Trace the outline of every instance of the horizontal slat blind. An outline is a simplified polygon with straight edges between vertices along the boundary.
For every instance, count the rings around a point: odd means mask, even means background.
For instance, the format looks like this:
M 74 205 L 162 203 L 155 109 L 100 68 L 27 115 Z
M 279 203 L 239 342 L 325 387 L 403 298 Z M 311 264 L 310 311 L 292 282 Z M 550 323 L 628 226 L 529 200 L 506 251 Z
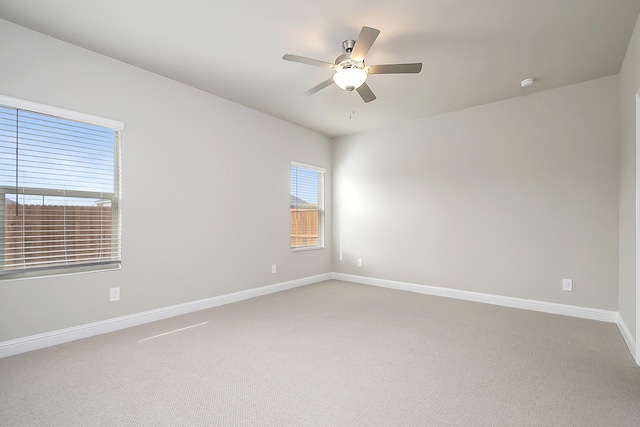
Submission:
M 303 249 L 324 247 L 324 169 L 312 166 L 308 166 L 298 163 L 292 163 L 290 167 L 290 249 Z
M 119 131 L 95 125 L 0 105 L 0 213 L 3 217 L 0 274 L 8 275 L 20 271 L 45 270 L 53 268 L 115 264 L 120 262 L 119 155 Z

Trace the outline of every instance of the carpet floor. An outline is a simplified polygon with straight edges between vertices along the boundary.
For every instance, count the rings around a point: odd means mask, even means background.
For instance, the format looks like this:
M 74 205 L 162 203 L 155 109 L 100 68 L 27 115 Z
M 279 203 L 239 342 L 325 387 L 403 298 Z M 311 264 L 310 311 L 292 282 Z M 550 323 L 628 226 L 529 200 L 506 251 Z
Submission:
M 640 426 L 640 373 L 614 324 L 502 307 L 331 280 L 15 356 L 0 359 L 0 425 L 5 426 Z

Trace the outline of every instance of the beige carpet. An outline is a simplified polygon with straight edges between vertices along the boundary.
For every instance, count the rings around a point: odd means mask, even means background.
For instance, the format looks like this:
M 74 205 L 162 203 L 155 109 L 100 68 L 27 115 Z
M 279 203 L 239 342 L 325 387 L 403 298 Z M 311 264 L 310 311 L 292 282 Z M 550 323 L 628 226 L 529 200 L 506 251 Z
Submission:
M 640 425 L 640 373 L 614 324 L 571 318 L 335 281 L 329 281 L 0 360 L 0 426 L 636 426 Z

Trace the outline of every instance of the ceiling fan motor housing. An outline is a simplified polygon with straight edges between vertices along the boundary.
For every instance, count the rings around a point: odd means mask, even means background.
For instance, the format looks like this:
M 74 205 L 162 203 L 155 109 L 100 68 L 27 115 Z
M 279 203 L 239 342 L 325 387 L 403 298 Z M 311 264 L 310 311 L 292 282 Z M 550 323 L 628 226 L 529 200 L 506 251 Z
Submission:
M 364 61 L 356 61 L 351 58 L 351 53 L 356 42 L 353 40 L 346 40 L 342 42 L 342 46 L 344 53 L 336 58 L 335 63 L 337 67 L 335 69 L 353 68 L 364 69 L 365 67 Z

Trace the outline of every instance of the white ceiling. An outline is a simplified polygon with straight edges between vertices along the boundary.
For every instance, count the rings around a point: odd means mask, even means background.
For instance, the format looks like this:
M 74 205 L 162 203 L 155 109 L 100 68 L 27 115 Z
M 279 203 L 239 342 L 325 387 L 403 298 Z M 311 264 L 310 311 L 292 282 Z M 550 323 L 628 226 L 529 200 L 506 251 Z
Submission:
M 640 0 L 394 0 L 327 0 L 321 1 L 273 0 L 0 0 L 0 18 L 103 54 L 184 83 L 238 103 L 331 136 L 345 135 L 389 126 L 402 122 L 615 74 L 619 72 L 640 8 Z M 308 98 L 303 92 L 330 77 L 331 71 L 280 59 L 287 52 L 332 63 L 341 52 L 342 40 L 356 38 L 363 24 L 382 31 L 367 56 L 367 64 L 423 62 L 421 74 L 371 75 L 367 81 L 378 99 L 366 105 L 355 92 L 349 93 L 333 85 Z M 518 82 L 527 77 L 536 77 L 536 85 L 523 90 Z

